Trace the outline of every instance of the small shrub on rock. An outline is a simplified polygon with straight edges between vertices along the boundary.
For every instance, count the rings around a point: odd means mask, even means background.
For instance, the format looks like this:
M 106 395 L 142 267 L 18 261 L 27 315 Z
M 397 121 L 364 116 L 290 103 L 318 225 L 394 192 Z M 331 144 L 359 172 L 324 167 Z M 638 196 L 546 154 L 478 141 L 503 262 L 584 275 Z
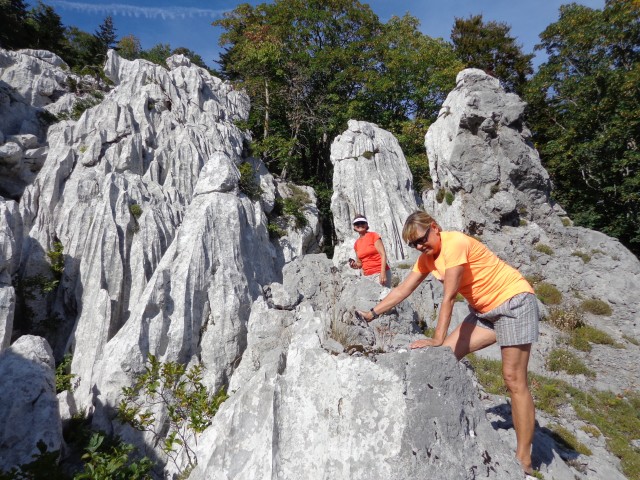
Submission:
M 554 440 L 562 446 L 569 449 L 581 454 L 586 455 L 592 455 L 592 451 L 586 446 L 577 440 L 576 436 L 567 429 L 559 425 L 553 425 L 549 428 L 553 433 Z
M 582 263 L 587 263 L 591 260 L 591 256 L 588 253 L 579 251 L 576 251 L 571 254 L 571 255 L 579 258 L 584 262 Z
M 582 316 L 576 307 L 561 308 L 559 307 L 551 307 L 549 310 L 546 320 L 553 326 L 563 331 L 572 331 L 580 327 L 584 326 L 584 322 Z
M 545 282 L 539 282 L 534 288 L 535 293 L 542 303 L 546 305 L 556 305 L 561 303 L 562 297 L 562 293 L 552 284 Z
M 534 248 L 537 251 L 544 254 L 549 255 L 553 255 L 554 253 L 553 249 L 549 246 L 545 244 L 538 243 Z
M 563 371 L 570 375 L 577 375 L 581 374 L 591 378 L 595 378 L 595 373 L 586 366 L 575 354 L 568 350 L 559 348 L 551 351 L 547 360 L 547 368 L 551 371 L 558 372 Z
M 581 308 L 583 311 L 597 315 L 607 316 L 611 316 L 612 310 L 609 304 L 599 299 L 590 299 L 584 300 L 581 304 Z
M 255 172 L 253 167 L 250 163 L 246 162 L 241 164 L 238 168 L 240 175 L 239 184 L 238 184 L 240 191 L 252 200 L 258 200 L 262 194 L 262 190 L 255 176 Z

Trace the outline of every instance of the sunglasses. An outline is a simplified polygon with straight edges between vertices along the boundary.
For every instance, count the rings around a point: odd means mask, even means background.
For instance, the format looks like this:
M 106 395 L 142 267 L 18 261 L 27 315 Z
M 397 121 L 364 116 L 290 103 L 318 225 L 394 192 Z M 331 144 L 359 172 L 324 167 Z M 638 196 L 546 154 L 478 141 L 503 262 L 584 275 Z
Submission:
M 430 232 L 430 228 L 428 228 L 425 234 L 421 237 L 414 240 L 410 242 L 408 242 L 408 246 L 411 248 L 415 248 L 419 245 L 422 245 L 428 241 L 428 239 Z
M 367 225 L 367 223 L 365 222 L 357 222 L 353 224 L 353 226 L 358 227 L 363 227 Z

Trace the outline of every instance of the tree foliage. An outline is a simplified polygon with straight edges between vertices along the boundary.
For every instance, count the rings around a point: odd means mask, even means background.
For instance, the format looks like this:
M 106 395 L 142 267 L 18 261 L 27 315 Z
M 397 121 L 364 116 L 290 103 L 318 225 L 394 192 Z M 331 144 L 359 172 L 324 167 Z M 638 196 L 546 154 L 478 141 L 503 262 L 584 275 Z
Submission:
M 636 254 L 640 252 L 640 90 L 640 4 L 633 0 L 607 0 L 603 11 L 575 4 L 561 6 L 559 20 L 547 27 L 540 36 L 541 44 L 536 48 L 545 49 L 548 58 L 528 85 L 526 98 L 530 104 L 530 122 L 541 157 L 555 184 L 555 195 L 577 224 L 598 230 L 618 238 Z
M 224 29 L 219 41 L 224 50 L 220 62 L 222 74 L 248 93 L 252 106 L 248 127 L 254 135 L 253 153 L 261 156 L 270 169 L 281 176 L 317 188 L 321 201 L 320 210 L 327 220 L 332 174 L 329 157 L 331 141 L 345 129 L 350 117 L 373 122 L 394 132 L 416 133 L 416 136 L 406 135 L 407 145 L 423 144 L 424 131 L 437 114 L 440 104 L 454 84 L 455 76 L 461 64 L 456 60 L 450 45 L 421 34 L 417 19 L 410 16 L 392 18 L 387 24 L 381 22 L 368 5 L 352 0 L 279 0 L 273 3 L 256 5 L 242 4 L 213 24 Z M 407 123 L 421 125 L 416 129 L 407 128 Z M 422 161 L 426 166 L 426 156 L 421 146 Z
M 533 73 L 532 62 L 533 54 L 524 54 L 522 48 L 510 34 L 511 27 L 505 23 L 492 21 L 484 23 L 482 15 L 473 15 L 466 19 L 456 17 L 451 33 L 451 39 L 458 57 L 467 67 L 478 68 L 501 80 L 507 91 L 521 93 L 528 76 Z
M 7 49 L 17 49 L 29 47 L 31 34 L 28 23 L 28 14 L 27 7 L 24 1 L 20 0 L 0 0 L 0 47 Z

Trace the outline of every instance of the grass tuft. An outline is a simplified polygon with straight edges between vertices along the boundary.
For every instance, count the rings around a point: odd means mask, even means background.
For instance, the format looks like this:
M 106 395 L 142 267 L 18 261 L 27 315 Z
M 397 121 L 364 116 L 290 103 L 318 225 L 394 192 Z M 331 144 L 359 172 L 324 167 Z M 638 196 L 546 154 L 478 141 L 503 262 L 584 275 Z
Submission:
M 591 313 L 596 315 L 607 316 L 611 316 L 612 310 L 609 304 L 599 299 L 590 299 L 584 300 L 581 304 L 581 308 L 583 311 Z
M 554 254 L 554 253 L 553 249 L 549 246 L 545 244 L 538 243 L 534 248 L 535 250 L 539 252 L 550 256 Z
M 551 351 L 547 359 L 547 368 L 551 371 L 558 372 L 563 371 L 570 375 L 577 375 L 582 374 L 591 378 L 595 378 L 595 373 L 591 370 L 572 352 L 566 349 L 559 348 Z
M 536 294 L 540 301 L 546 305 L 555 305 L 560 303 L 562 299 L 562 293 L 552 284 L 545 282 L 541 282 L 534 286 L 534 290 Z

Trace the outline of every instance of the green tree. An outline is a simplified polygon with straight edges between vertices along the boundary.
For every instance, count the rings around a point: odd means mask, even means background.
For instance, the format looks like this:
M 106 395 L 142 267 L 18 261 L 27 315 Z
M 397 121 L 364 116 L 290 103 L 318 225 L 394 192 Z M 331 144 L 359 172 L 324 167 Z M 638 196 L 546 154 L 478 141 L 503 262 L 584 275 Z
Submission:
M 576 224 L 599 230 L 618 238 L 636 254 L 640 253 L 640 59 L 640 4 L 634 0 L 607 0 L 603 11 L 574 4 L 561 6 L 559 20 L 548 26 L 540 36 L 541 44 L 535 47 L 546 51 L 548 58 L 527 87 L 526 98 L 530 105 L 529 121 L 544 164 L 551 175 L 556 188 L 554 195 L 572 217 Z
M 141 52 L 141 58 L 145 59 L 162 66 L 166 67 L 166 60 L 171 54 L 171 46 L 168 44 L 161 44 L 161 43 L 153 46 L 151 49 Z
M 142 50 L 141 45 L 139 38 L 132 34 L 122 36 L 115 47 L 115 48 L 120 56 L 128 60 L 134 60 L 141 57 Z
M 84 67 L 98 64 L 96 63 L 95 53 L 97 49 L 95 36 L 76 27 L 72 26 L 68 27 L 65 35 L 68 46 L 68 54 L 64 58 L 74 71 L 80 72 Z
M 492 21 L 484 23 L 482 15 L 475 15 L 465 19 L 456 17 L 451 33 L 451 40 L 458 58 L 468 67 L 479 68 L 501 80 L 508 91 L 521 93 L 528 75 L 533 73 L 532 62 L 533 54 L 524 54 L 522 48 L 510 34 L 511 27 L 505 23 Z
M 33 35 L 29 46 L 36 49 L 45 49 L 51 51 L 64 58 L 67 54 L 68 50 L 68 46 L 65 37 L 65 28 L 61 21 L 61 17 L 57 14 L 53 8 L 39 1 L 36 7 L 32 8 L 29 13 L 28 21 Z
M 254 134 L 253 153 L 261 156 L 269 168 L 282 177 L 314 187 L 319 192 L 321 213 L 325 216 L 325 229 L 331 231 L 327 221 L 332 174 L 329 156 L 331 141 L 345 129 L 349 117 L 374 122 L 397 133 L 405 130 L 408 144 L 414 146 L 436 114 L 448 90 L 454 86 L 455 73 L 462 64 L 457 61 L 449 45 L 421 34 L 417 20 L 409 16 L 394 19 L 384 25 L 368 6 L 355 0 L 279 0 L 273 3 L 254 6 L 244 3 L 213 24 L 224 29 L 219 41 L 225 50 L 219 61 L 223 75 L 247 91 L 252 103 L 248 127 Z M 418 129 L 407 128 L 406 122 L 420 124 Z M 426 156 L 421 159 L 426 167 Z
M 0 0 L 0 47 L 7 49 L 15 49 L 26 48 L 30 46 L 31 36 L 30 27 L 28 23 L 28 13 L 26 5 L 23 0 Z
M 96 47 L 95 57 L 102 57 L 102 60 L 98 63 L 102 63 L 106 57 L 107 50 L 114 48 L 116 44 L 116 29 L 111 16 L 107 16 L 99 26 L 94 35 L 96 39 L 95 45 Z

